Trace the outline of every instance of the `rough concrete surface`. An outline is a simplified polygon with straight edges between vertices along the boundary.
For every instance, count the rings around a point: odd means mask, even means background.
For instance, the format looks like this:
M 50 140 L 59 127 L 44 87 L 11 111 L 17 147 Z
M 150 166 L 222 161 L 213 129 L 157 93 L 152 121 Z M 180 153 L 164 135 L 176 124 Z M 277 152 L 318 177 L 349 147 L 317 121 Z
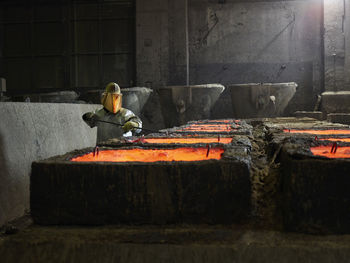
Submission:
M 308 118 L 313 118 L 318 120 L 322 120 L 323 118 L 323 112 L 319 111 L 297 111 L 294 113 L 295 117 L 299 118 L 303 118 L 307 117 Z
M 327 92 L 323 92 L 322 95 L 321 106 L 323 111 L 328 114 L 329 113 L 345 113 L 350 112 L 350 91 L 338 91 L 336 92 L 331 91 Z
M 281 208 L 283 211 L 283 219 L 286 231 L 296 231 L 306 233 L 340 233 L 338 234 L 350 233 L 350 216 L 349 203 L 350 197 L 349 192 L 350 180 L 349 182 L 350 166 L 349 159 L 344 158 L 330 159 L 313 156 L 309 148 L 311 146 L 318 146 L 322 145 L 331 148 L 330 142 L 325 142 L 318 140 L 299 138 L 290 138 L 292 144 L 286 141 L 283 146 L 280 158 L 281 166 L 282 194 L 283 202 Z M 350 144 L 338 142 L 338 146 L 347 146 Z
M 31 262 L 39 263 L 44 262 L 112 262 L 129 263 L 150 262 L 154 263 L 161 262 L 206 262 L 210 263 L 221 262 L 251 263 L 255 262 L 266 263 L 276 262 L 285 263 L 299 262 L 308 263 L 333 263 L 348 262 L 350 255 L 350 236 L 324 236 L 306 235 L 256 230 L 247 230 L 241 227 L 233 226 L 229 227 L 215 226 L 137 227 L 126 227 L 111 226 L 95 228 L 40 227 L 33 226 L 15 235 L 0 238 L 0 254 L 2 262 L 12 263 Z
M 246 118 L 269 117 L 283 116 L 286 108 L 296 92 L 297 84 L 293 82 L 289 83 L 259 83 L 237 84 L 228 86 L 231 92 L 233 112 L 233 115 L 237 118 Z M 246 103 L 242 103 L 243 100 Z
M 220 83 L 226 86 L 230 84 L 257 82 L 270 82 L 277 83 L 294 81 L 300 86 L 287 111 L 291 113 L 297 110 L 312 110 L 315 99 L 315 95 L 320 93 L 323 72 L 322 61 L 323 50 L 321 33 L 322 25 L 322 1 L 317 0 L 305 1 L 244 1 L 228 0 L 221 4 L 217 1 L 195 0 L 188 2 L 189 60 L 190 84 L 215 83 Z M 160 87 L 168 85 L 183 85 L 186 81 L 186 65 L 185 18 L 184 13 L 186 1 L 145 1 L 137 0 L 136 4 L 137 8 L 136 18 L 137 22 L 137 80 L 139 85 L 150 85 L 154 87 Z M 233 117 L 225 112 L 227 107 L 231 111 L 231 98 L 219 98 L 219 107 L 215 111 L 216 115 L 221 117 Z M 222 96 L 230 96 L 228 92 Z
M 350 126 L 350 113 L 329 113 L 331 114 L 327 114 L 327 121 L 335 123 L 349 124 Z
M 0 104 L 0 114 L 1 118 L 0 129 L 0 226 L 6 222 L 22 215 L 28 211 L 29 207 L 29 179 L 31 164 L 34 161 L 65 153 L 72 150 L 92 146 L 96 143 L 96 129 L 91 129 L 82 121 L 81 117 L 84 112 L 91 111 L 101 106 L 96 105 L 74 104 L 20 103 L 5 102 Z
M 163 117 L 166 127 L 170 127 L 182 125 L 190 121 L 197 120 L 210 119 L 212 118 L 211 113 L 213 108 L 221 94 L 226 88 L 220 84 L 202 84 L 204 85 L 176 86 L 169 86 L 158 89 L 159 98 Z
M 349 37 L 350 21 L 348 18 L 349 5 L 348 1 L 340 1 L 324 0 L 324 69 L 325 91 L 331 91 L 350 90 L 350 79 L 348 75 L 350 71 L 349 56 L 350 51 L 349 44 L 350 39 Z

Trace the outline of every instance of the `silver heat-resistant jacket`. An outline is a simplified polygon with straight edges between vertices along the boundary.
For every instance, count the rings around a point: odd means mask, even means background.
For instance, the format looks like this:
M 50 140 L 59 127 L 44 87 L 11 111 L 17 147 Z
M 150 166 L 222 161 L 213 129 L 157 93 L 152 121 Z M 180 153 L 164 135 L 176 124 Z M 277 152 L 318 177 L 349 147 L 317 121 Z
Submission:
M 98 120 L 116 123 L 120 125 L 120 126 L 115 125 L 92 120 L 91 121 L 87 120 L 86 122 L 91 128 L 97 126 L 97 143 L 105 141 L 109 139 L 122 137 L 124 133 L 122 127 L 126 122 L 131 121 L 138 123 L 138 128 L 142 128 L 142 121 L 131 111 L 127 109 L 122 108 L 115 114 L 103 108 L 94 112 L 95 118 Z M 140 133 L 142 129 L 136 129 L 133 133 Z

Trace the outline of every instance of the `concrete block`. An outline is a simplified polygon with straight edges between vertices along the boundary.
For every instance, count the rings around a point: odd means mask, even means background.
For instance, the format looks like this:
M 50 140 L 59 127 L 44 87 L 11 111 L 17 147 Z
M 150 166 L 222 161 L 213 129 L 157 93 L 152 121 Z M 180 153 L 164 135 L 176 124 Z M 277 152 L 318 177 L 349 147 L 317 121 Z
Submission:
M 350 113 L 350 91 L 339 91 L 337 92 L 326 92 L 322 93 L 322 111 L 326 112 L 327 114 L 330 113 Z
M 312 119 L 322 120 L 323 118 L 323 113 L 320 111 L 297 111 L 294 113 L 295 117 L 300 118 L 314 118 Z
M 31 164 L 34 161 L 65 153 L 77 149 L 93 146 L 96 142 L 96 129 L 92 129 L 83 122 L 81 117 L 83 113 L 101 107 L 98 105 L 74 104 L 22 103 L 2 102 L 0 105 L 0 114 L 1 118 L 0 129 L 0 225 L 21 216 L 29 210 L 29 179 Z
M 349 124 L 350 126 L 350 113 L 329 113 L 331 114 L 327 114 L 327 121 L 335 123 Z

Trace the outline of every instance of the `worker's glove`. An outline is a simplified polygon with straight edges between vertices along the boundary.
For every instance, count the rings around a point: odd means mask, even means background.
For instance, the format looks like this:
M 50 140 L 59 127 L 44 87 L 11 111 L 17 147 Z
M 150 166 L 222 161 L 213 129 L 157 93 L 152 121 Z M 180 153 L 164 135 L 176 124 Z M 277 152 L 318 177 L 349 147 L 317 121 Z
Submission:
M 139 124 L 136 122 L 132 121 L 129 121 L 125 123 L 122 127 L 122 128 L 125 133 L 131 130 L 136 130 L 134 129 L 139 127 Z
M 82 117 L 83 120 L 91 127 L 95 127 L 96 125 L 96 123 L 98 119 L 97 115 L 91 112 L 87 112 L 89 113 L 85 113 Z

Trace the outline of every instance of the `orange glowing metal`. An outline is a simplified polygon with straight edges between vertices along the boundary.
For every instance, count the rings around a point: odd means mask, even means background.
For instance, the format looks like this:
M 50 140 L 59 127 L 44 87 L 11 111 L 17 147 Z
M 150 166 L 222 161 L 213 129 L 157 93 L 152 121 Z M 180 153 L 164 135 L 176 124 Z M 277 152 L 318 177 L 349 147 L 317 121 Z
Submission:
M 331 135 L 346 134 L 350 134 L 350 130 L 338 130 L 332 129 L 334 130 L 329 129 L 325 130 L 316 130 L 308 129 L 304 130 L 290 129 L 284 129 L 283 131 L 286 133 L 302 133 L 318 135 Z
M 192 125 L 182 128 L 182 130 L 189 131 L 206 131 L 215 132 L 215 131 L 219 132 L 223 131 L 227 132 L 228 131 L 235 130 L 237 129 L 233 129 L 231 125 L 221 124 L 216 125 L 212 124 L 192 124 Z
M 344 142 L 350 142 L 350 138 L 321 138 L 323 139 L 318 139 L 321 140 L 335 141 Z
M 228 144 L 232 142 L 232 138 L 221 138 L 220 136 L 220 139 L 214 137 L 212 138 L 146 138 L 145 137 L 144 142 L 148 143 L 165 144 L 177 144 L 175 143 L 182 144 L 189 144 L 208 143 L 217 143 Z
M 165 149 L 127 149 L 105 150 L 100 151 L 98 156 L 93 157 L 93 153 L 89 153 L 82 156 L 76 157 L 71 159 L 71 161 L 78 162 L 144 162 L 148 163 L 160 161 L 199 161 L 213 159 L 220 160 L 221 156 L 224 151 L 224 149 L 216 147 L 210 149 L 209 157 L 206 157 L 207 153 L 207 148 L 203 147 L 199 148 L 187 148 Z
M 350 147 L 346 147 L 338 146 L 337 149 L 336 153 L 331 153 L 332 146 L 318 146 L 316 147 L 310 147 L 310 149 L 313 154 L 313 155 L 320 156 L 321 156 L 334 159 L 337 158 L 350 158 Z
M 240 122 L 240 120 L 228 119 L 219 119 L 215 120 L 211 120 L 201 121 L 196 122 L 199 124 L 212 123 L 210 124 L 215 123 L 228 123 L 228 124 L 232 123 L 236 123 L 236 124 Z

